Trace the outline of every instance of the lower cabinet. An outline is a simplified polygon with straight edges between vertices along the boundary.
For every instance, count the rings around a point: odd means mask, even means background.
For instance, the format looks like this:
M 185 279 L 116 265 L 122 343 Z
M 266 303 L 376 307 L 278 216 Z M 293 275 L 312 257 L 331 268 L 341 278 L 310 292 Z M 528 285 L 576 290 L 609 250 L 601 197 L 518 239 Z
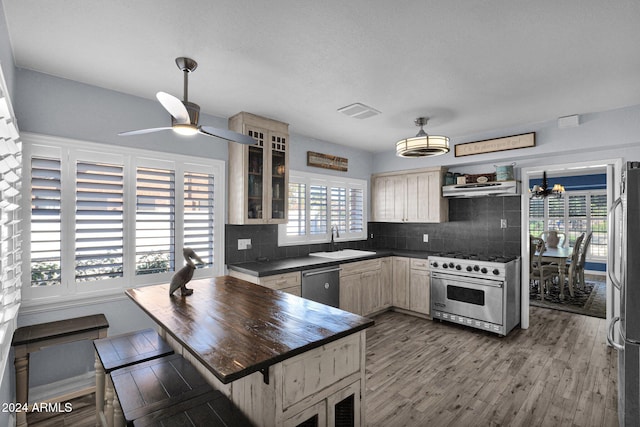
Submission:
M 301 272 L 294 272 L 261 277 L 252 276 L 247 274 L 231 270 L 229 275 L 246 281 L 266 287 L 271 289 L 280 290 L 297 296 L 301 296 Z
M 334 394 L 288 419 L 284 423 L 284 427 L 320 427 L 329 426 L 342 427 L 361 426 L 360 414 L 361 410 L 360 406 L 361 402 L 358 396 L 361 389 L 361 384 L 359 380 L 355 382 Z
M 379 308 L 383 309 L 391 307 L 393 303 L 393 294 L 392 289 L 393 280 L 392 276 L 393 274 L 392 257 L 381 258 L 380 290 L 380 303 Z
M 384 309 L 390 306 L 389 282 L 385 282 L 385 271 L 388 270 L 389 264 L 383 262 L 383 259 L 376 259 L 354 262 L 341 265 L 340 280 L 340 308 L 353 313 L 366 316 Z
M 426 315 L 430 315 L 430 279 L 429 264 L 427 259 L 423 259 L 402 257 L 393 257 L 393 306 L 399 308 Z

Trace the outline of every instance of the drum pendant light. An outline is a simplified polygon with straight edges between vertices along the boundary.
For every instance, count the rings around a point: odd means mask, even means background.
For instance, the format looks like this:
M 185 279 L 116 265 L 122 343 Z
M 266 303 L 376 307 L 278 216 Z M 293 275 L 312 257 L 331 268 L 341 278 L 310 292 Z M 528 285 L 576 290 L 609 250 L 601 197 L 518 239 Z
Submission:
M 423 128 L 427 123 L 428 117 L 420 117 L 414 120 L 416 126 L 420 127 L 418 134 L 414 137 L 403 139 L 396 143 L 396 155 L 400 157 L 424 157 L 441 155 L 449 152 L 449 138 L 445 136 L 438 136 L 428 135 Z

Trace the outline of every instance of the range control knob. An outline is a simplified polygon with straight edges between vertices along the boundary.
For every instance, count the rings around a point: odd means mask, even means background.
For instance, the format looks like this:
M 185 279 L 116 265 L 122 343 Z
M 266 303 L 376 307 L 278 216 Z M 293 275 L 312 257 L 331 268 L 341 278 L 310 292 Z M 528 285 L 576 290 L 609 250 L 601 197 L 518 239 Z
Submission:
M 501 272 L 497 269 L 494 269 L 493 272 L 494 275 L 499 275 L 500 273 Z
M 483 267 L 481 270 L 481 272 L 486 274 L 488 270 L 486 269 L 488 268 Z
M 472 265 L 471 267 L 470 265 L 466 267 L 466 269 L 469 273 L 470 272 L 473 270 Z
M 443 263 L 442 267 L 445 269 L 449 268 L 448 267 L 448 264 L 447 263 Z
M 480 270 L 479 266 L 477 265 L 476 264 L 473 268 L 473 270 L 477 272 L 478 271 Z
M 437 262 L 433 262 L 432 265 L 435 269 L 436 268 L 438 267 L 438 263 Z
M 461 270 L 462 269 L 461 265 L 457 265 L 455 266 L 456 270 Z
M 452 262 L 450 262 L 449 265 L 450 268 L 454 268 L 454 263 Z

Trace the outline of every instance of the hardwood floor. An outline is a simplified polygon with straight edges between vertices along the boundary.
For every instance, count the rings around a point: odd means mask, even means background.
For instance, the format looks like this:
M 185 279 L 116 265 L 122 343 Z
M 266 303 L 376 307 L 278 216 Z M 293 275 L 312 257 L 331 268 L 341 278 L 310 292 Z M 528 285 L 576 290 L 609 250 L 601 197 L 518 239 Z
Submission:
M 516 329 L 503 338 L 492 334 L 452 324 L 420 319 L 395 312 L 384 313 L 374 318 L 376 325 L 367 331 L 367 388 L 366 403 L 367 425 L 374 426 L 548 426 L 562 425 L 585 426 L 617 426 L 617 353 L 605 344 L 606 321 L 601 319 L 531 306 L 530 326 L 529 330 Z
M 554 426 L 558 425 L 585 426 L 617 426 L 617 354 L 604 343 L 606 320 L 531 306 L 531 324 L 528 330 L 517 329 L 504 338 L 484 332 L 451 324 L 426 320 L 394 312 L 384 313 L 374 318 L 377 323 L 367 331 L 367 389 L 366 402 L 367 424 L 371 426 Z M 29 414 L 29 425 L 33 427 L 64 426 L 90 426 L 95 424 L 95 407 L 92 395 L 74 400 L 73 413 L 44 417 L 40 414 Z

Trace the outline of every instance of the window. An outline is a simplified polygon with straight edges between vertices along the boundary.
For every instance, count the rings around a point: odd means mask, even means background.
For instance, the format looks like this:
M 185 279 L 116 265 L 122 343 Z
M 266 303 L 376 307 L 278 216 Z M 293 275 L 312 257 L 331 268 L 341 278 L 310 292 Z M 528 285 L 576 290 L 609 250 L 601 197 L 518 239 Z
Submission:
M 21 197 L 23 168 L 22 161 L 22 143 L 13 119 L 13 111 L 7 95 L 3 75 L 0 67 L 0 221 L 0 383 L 4 383 L 3 378 L 10 351 L 12 337 L 17 325 L 16 320 L 18 311 L 21 305 L 22 269 L 22 230 L 20 201 Z
M 329 242 L 331 237 L 331 228 L 336 226 L 339 236 L 335 241 L 344 241 L 366 239 L 366 181 L 355 179 L 341 179 L 331 176 L 291 171 L 288 191 L 288 208 L 289 218 L 288 223 L 279 226 L 279 245 L 290 245 Z
M 191 247 L 206 263 L 196 271 L 195 278 L 223 273 L 223 204 L 215 202 L 224 199 L 223 188 L 223 179 L 224 163 L 217 160 L 209 160 L 87 143 L 79 143 L 59 138 L 31 135 L 25 142 L 25 173 L 31 185 L 25 196 L 26 235 L 32 236 L 23 262 L 30 286 L 25 287 L 23 295 L 26 302 L 66 300 L 74 296 L 120 294 L 123 288 L 144 284 L 168 282 L 175 271 L 184 265 L 182 247 Z
M 575 243 L 576 239 L 580 234 L 592 232 L 592 239 L 586 259 L 597 261 L 605 261 L 607 254 L 607 202 L 606 191 L 602 190 L 567 192 L 563 198 L 531 199 L 529 206 L 529 230 L 532 235 L 539 235 L 542 231 L 555 230 L 563 232 L 567 235 L 568 243 L 572 247 Z

